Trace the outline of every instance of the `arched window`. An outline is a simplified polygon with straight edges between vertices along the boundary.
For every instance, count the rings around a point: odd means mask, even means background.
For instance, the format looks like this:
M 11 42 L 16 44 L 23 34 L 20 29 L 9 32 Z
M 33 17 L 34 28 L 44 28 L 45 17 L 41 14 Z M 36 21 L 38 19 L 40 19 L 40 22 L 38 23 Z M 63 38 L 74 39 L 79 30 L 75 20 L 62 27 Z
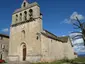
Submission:
M 22 13 L 20 13 L 20 21 L 22 21 Z
M 33 15 L 33 10 L 31 9 L 30 8 L 29 13 L 30 19 L 32 19 Z
M 25 37 L 25 30 L 22 30 L 22 37 L 21 35 L 22 41 Z
M 24 1 L 23 7 L 26 7 L 26 3 Z
M 0 59 L 2 59 L 2 54 L 0 54 Z
M 25 11 L 24 14 L 24 20 L 27 20 L 27 11 Z
M 34 10 L 30 9 L 29 12 L 32 13 L 33 11 Z
M 38 35 L 36 39 L 37 39 L 38 41 L 39 37 Z
M 36 33 L 37 37 L 36 38 L 37 40 L 40 39 L 40 33 Z
M 18 21 L 18 15 L 16 15 L 16 21 Z

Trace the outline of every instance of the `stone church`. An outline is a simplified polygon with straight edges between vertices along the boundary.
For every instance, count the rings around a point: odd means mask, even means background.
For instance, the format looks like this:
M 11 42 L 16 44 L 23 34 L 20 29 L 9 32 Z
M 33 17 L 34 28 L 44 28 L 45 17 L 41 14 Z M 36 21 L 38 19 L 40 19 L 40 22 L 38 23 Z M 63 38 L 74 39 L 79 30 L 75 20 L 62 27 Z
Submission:
M 12 16 L 12 23 L 10 29 L 10 37 L 9 48 L 9 52 L 8 57 L 10 61 L 22 61 L 37 62 L 43 62 L 47 61 L 48 62 L 56 60 L 60 60 L 65 58 L 70 59 L 74 59 L 75 57 L 73 49 L 70 41 L 68 36 L 62 37 L 58 37 L 55 35 L 44 29 L 43 30 L 42 21 L 42 15 L 40 11 L 40 7 L 37 2 L 31 3 L 30 3 L 25 0 L 24 0 L 21 6 L 22 7 L 14 11 L 13 15 Z

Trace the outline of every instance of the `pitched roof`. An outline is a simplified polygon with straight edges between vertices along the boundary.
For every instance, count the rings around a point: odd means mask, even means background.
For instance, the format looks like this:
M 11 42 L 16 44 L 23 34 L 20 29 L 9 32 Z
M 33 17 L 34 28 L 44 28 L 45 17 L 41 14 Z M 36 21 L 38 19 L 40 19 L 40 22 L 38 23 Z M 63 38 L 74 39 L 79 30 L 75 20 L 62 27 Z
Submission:
M 63 36 L 65 37 L 57 37 L 58 39 L 64 42 L 67 42 L 68 40 L 68 36 Z
M 4 37 L 9 38 L 9 36 L 4 34 L 0 34 L 0 36 Z
M 49 38 L 59 41 L 63 42 L 63 43 L 68 41 L 68 36 L 60 37 L 57 36 L 46 30 L 45 30 L 42 32 L 40 33 L 42 34 Z

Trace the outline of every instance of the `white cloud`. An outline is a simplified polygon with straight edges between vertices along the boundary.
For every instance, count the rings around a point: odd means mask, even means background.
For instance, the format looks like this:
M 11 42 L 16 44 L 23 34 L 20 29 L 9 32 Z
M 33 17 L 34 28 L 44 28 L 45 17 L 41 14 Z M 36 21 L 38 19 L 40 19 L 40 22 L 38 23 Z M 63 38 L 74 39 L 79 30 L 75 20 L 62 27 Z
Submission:
M 76 17 L 80 20 L 84 20 L 85 18 L 85 17 L 77 12 L 73 12 L 71 16 L 69 18 L 65 19 L 64 20 L 62 23 L 70 24 L 76 20 L 77 20 Z
M 74 44 L 76 44 L 83 43 L 83 41 L 84 43 L 83 38 L 79 38 L 79 39 L 74 40 Z
M 64 22 L 65 23 L 70 24 L 70 20 L 69 19 L 65 19 Z
M 85 53 L 85 46 L 75 46 L 73 47 L 75 51 L 75 52 L 80 53 Z
M 76 16 L 79 20 L 84 20 L 84 16 L 83 15 L 76 13 L 78 12 L 73 12 L 73 13 L 70 17 L 71 20 L 76 20 Z
M 8 32 L 10 30 L 7 28 L 5 28 L 1 30 L 4 32 Z
M 67 19 L 63 19 L 65 20 L 59 23 L 61 24 L 66 23 L 67 24 L 71 24 L 71 20 Z
M 67 35 L 62 35 L 62 37 L 66 36 Z

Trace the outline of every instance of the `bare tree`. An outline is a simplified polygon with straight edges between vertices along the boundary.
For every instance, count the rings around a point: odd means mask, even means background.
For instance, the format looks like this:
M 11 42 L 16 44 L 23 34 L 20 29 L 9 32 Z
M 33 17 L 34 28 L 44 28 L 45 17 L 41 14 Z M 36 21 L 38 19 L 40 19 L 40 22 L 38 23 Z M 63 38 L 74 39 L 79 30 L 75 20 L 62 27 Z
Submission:
M 73 25 L 76 26 L 75 29 L 80 29 L 81 31 L 84 42 L 84 46 L 85 44 L 85 29 L 83 24 L 78 18 L 77 16 L 76 19 L 77 22 L 76 23 L 72 22 Z

